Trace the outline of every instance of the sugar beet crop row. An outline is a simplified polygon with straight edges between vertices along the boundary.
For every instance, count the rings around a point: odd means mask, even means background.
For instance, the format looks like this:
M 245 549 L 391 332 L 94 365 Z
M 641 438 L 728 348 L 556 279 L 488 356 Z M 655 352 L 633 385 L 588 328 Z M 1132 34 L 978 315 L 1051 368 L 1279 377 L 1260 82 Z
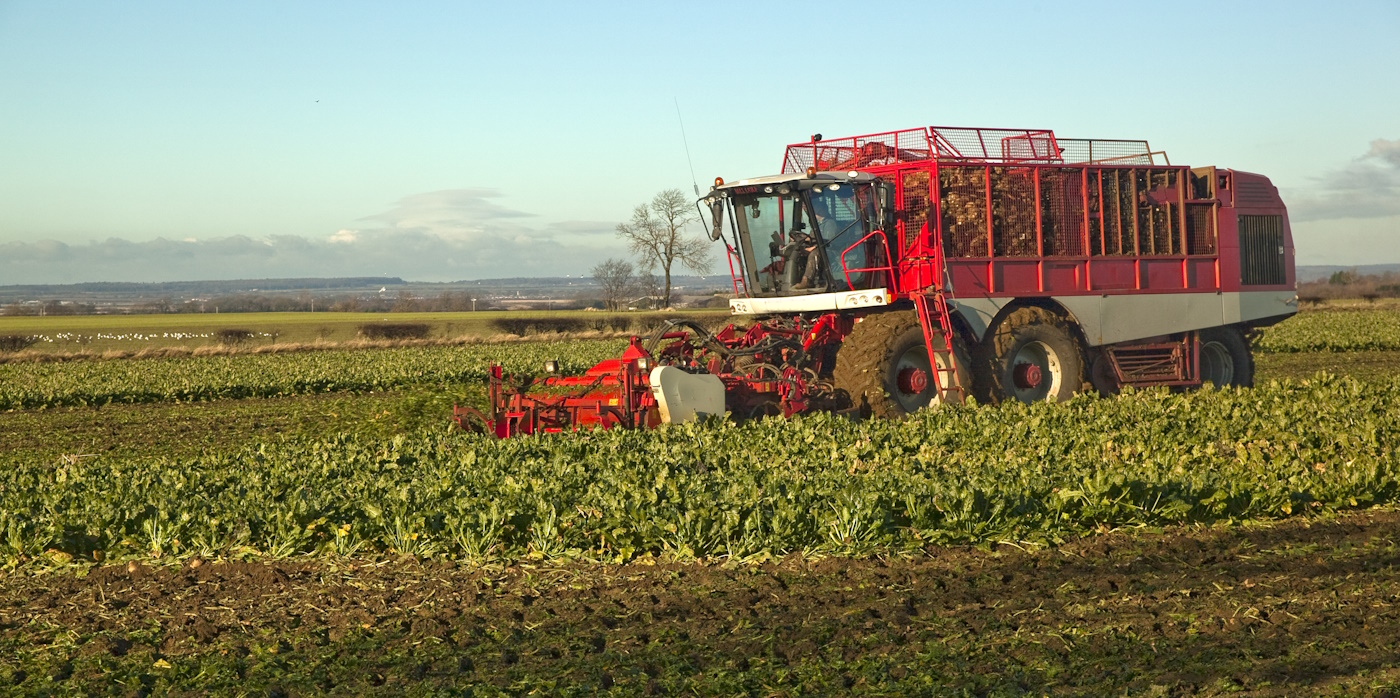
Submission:
M 534 372 L 548 359 L 559 359 L 566 371 L 577 372 L 620 353 L 626 342 L 597 340 L 446 347 L 319 351 L 315 352 L 55 363 L 14 363 L 0 365 L 0 410 L 120 403 L 158 402 L 270 397 L 324 392 L 385 390 L 420 383 L 480 380 L 490 362 L 501 362 L 512 372 Z M 1268 329 L 1254 340 L 1256 352 L 1400 350 L 1400 313 L 1386 310 L 1308 312 Z
M 1254 350 L 1264 353 L 1286 353 L 1316 351 L 1344 352 L 1351 351 L 1400 351 L 1400 312 L 1386 309 L 1367 309 L 1363 310 L 1341 310 L 1307 311 L 1261 332 L 1254 342 Z
M 824 415 L 736 424 L 716 421 L 641 432 L 609 431 L 496 441 L 443 428 L 387 439 L 344 436 L 263 445 L 233 452 L 182 458 L 112 459 L 100 456 L 69 462 L 0 462 L 0 560 L 204 555 L 409 555 L 471 559 L 566 557 L 623 560 L 647 553 L 692 556 L 783 554 L 795 551 L 856 554 L 937 544 L 995 541 L 1049 542 L 1108 527 L 1270 518 L 1396 501 L 1400 493 L 1400 381 L 1371 384 L 1327 377 L 1238 391 L 1134 392 L 1112 399 L 1082 396 L 1067 403 L 928 410 L 904 421 L 852 422 Z
M 329 392 L 386 390 L 416 384 L 483 380 L 490 363 L 502 363 L 508 372 L 537 372 L 547 359 L 559 360 L 565 371 L 581 371 L 606 358 L 617 357 L 626 342 L 596 340 L 357 350 L 335 350 L 292 353 L 46 363 L 14 363 L 0 365 L 0 410 L 120 403 L 170 402 L 272 397 Z

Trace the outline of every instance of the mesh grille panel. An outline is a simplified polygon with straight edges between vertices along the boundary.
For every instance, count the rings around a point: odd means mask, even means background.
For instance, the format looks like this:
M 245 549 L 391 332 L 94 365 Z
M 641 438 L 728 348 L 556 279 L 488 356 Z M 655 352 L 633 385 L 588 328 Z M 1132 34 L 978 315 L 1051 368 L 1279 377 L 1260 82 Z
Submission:
M 916 129 L 871 135 L 824 140 L 816 143 L 794 144 L 788 146 L 784 162 L 784 173 L 802 173 L 810 166 L 814 166 L 820 171 L 837 171 L 899 163 L 928 161 L 933 155 L 926 131 L 922 129 Z
M 1069 139 L 1061 138 L 1056 141 L 1061 149 L 1060 156 L 1065 163 L 1140 165 L 1167 164 L 1163 153 L 1153 153 L 1145 140 L 1070 139 Z
M 1046 256 L 1076 256 L 1084 254 L 1083 243 L 1084 232 L 1083 171 L 1078 169 L 1042 169 L 1040 175 L 1042 237 Z
M 1059 162 L 1059 154 L 1054 135 L 1050 130 L 961 128 L 954 127 L 930 127 L 930 133 L 935 151 L 940 159 L 1000 162 Z
M 902 184 L 903 238 L 905 247 L 913 245 L 916 240 L 927 232 L 926 227 L 928 222 L 930 174 L 924 170 L 903 173 Z
M 986 168 L 982 167 L 944 167 L 939 169 L 940 209 L 940 218 L 944 239 L 945 257 L 983 257 L 988 255 L 987 230 Z
M 1273 285 L 1286 283 L 1282 234 L 1282 216 L 1268 216 L 1239 215 L 1238 220 L 1240 251 L 1241 285 Z
M 1049 129 L 1013 129 L 950 127 L 929 127 L 858 136 L 836 138 L 788 145 L 784 160 L 783 173 L 802 173 L 810 166 L 826 171 L 925 161 L 931 159 L 999 164 L 1028 163 L 1099 163 L 1125 165 L 1169 164 L 1164 153 L 1152 151 L 1146 140 L 1088 139 L 1060 139 Z
M 1170 255 L 1180 253 L 1180 225 L 1176 210 L 1179 204 L 1176 173 L 1172 171 L 1152 170 L 1136 170 L 1139 189 L 1140 222 L 1139 229 L 1141 239 L 1139 253 L 1150 255 Z
M 1036 229 L 1036 208 L 1034 184 L 1034 169 L 1022 167 L 991 167 L 991 180 L 994 252 L 996 256 L 1033 256 L 1038 255 Z
M 1187 255 L 1203 255 L 1216 254 L 1216 233 L 1214 223 L 1214 206 L 1210 204 L 1190 204 L 1186 208 Z
M 1133 187 L 1129 205 L 1136 209 L 1137 241 L 1138 255 L 1147 255 L 1156 254 L 1155 243 L 1152 235 L 1153 231 L 1151 224 L 1151 211 L 1148 206 L 1135 206 L 1140 197 L 1145 197 L 1145 192 L 1149 189 L 1148 174 L 1146 170 L 1132 170 L 1131 174 Z
M 1087 180 L 1086 197 L 1088 205 L 1088 232 L 1091 255 L 1097 256 L 1105 254 L 1105 244 L 1103 226 L 1100 215 L 1102 210 L 1102 206 L 1100 194 L 1101 185 L 1100 180 L 1100 171 L 1090 169 L 1087 173 Z
M 1136 246 L 1134 220 L 1135 204 L 1133 195 L 1131 170 L 1105 170 L 1101 172 L 1103 191 L 1103 209 L 1102 214 L 1104 221 L 1105 255 L 1129 255 L 1136 254 Z

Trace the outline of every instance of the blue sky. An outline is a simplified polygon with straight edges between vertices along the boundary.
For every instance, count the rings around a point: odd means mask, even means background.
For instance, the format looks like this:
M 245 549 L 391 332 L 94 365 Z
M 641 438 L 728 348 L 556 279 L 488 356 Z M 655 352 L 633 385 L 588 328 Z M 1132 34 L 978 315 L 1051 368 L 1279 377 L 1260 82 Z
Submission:
M 1268 174 L 1285 193 L 1303 265 L 1400 261 L 1400 2 L 1159 4 L 1087 3 L 520 3 L 76 3 L 0 1 L 0 283 L 382 274 L 429 280 L 585 273 L 596 261 L 626 252 L 611 231 L 635 206 L 663 187 L 690 189 L 691 177 L 675 112 L 679 101 L 698 181 L 773 173 L 779 168 L 783 145 L 816 132 L 834 136 L 937 124 L 1050 128 L 1069 137 L 1145 138 L 1180 164 L 1225 166 Z

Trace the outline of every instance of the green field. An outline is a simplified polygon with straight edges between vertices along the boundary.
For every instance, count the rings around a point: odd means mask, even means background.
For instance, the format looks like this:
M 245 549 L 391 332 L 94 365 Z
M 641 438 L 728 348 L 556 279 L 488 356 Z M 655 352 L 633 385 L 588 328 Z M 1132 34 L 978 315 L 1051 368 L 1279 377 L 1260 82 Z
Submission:
M 273 345 L 331 345 L 357 340 L 360 325 L 380 323 L 421 323 L 429 326 L 429 338 L 437 341 L 494 339 L 506 336 L 498 321 L 573 320 L 584 323 L 583 331 L 611 331 L 625 324 L 628 330 L 644 334 L 674 314 L 637 312 L 616 314 L 578 311 L 485 311 L 474 313 L 295 313 L 135 315 L 107 316 L 27 317 L 0 316 L 0 334 L 39 337 L 29 351 L 40 353 L 134 353 L 146 349 L 178 347 L 194 349 L 220 346 L 215 333 L 226 329 L 245 329 L 255 333 L 253 339 L 237 347 L 246 351 Z M 1263 330 L 1254 342 L 1257 353 L 1383 351 L 1400 351 L 1400 308 L 1356 305 L 1307 310 L 1280 324 Z M 684 315 L 705 317 L 712 325 L 729 321 L 726 310 L 686 311 Z
M 616 357 L 626 344 L 626 339 L 583 341 L 546 341 L 511 344 L 409 347 L 368 350 L 335 349 L 302 352 L 138 359 L 0 363 L 0 410 L 117 403 L 184 402 L 223 399 L 264 398 L 317 393 L 381 391 L 419 384 L 481 383 L 491 363 L 501 363 L 508 372 L 536 373 L 546 360 L 558 360 L 567 372 L 580 372 L 607 358 Z
M 1083 395 L 1068 403 L 942 408 L 902 421 L 853 421 L 827 416 L 493 441 L 449 428 L 450 404 L 482 401 L 481 369 L 493 359 L 525 371 L 552 357 L 576 370 L 619 351 L 621 340 L 371 349 L 0 365 L 0 516 L 0 693 L 166 693 L 490 695 L 1027 695 L 1389 695 L 1399 688 L 1400 570 L 1400 351 L 1390 350 L 1395 312 L 1305 312 L 1261 337 L 1256 389 L 1132 392 L 1111 399 Z
M 568 558 L 625 562 L 646 554 L 685 558 L 779 556 L 795 552 L 851 555 L 920 548 L 925 545 L 1001 541 L 1044 545 L 1104 528 L 1265 519 L 1393 502 L 1400 492 L 1400 383 L 1328 379 L 1268 384 L 1251 390 L 1134 393 L 1111 399 L 1083 396 L 1068 403 L 952 408 L 923 412 L 908 420 L 857 422 L 821 414 L 800 419 L 679 426 L 648 432 L 606 431 L 500 441 L 452 430 L 443 422 L 387 438 L 350 433 L 299 438 L 182 456 L 152 455 L 46 459 L 10 458 L 0 474 L 0 564 L 14 565 L 48 555 L 72 559 L 184 556 L 414 555 L 421 558 L 518 560 Z
M 131 352 L 149 348 L 217 346 L 219 342 L 213 334 L 222 329 L 245 329 L 256 333 L 249 345 L 338 343 L 356 340 L 360 325 L 380 323 L 427 323 L 431 338 L 442 340 L 464 338 L 480 339 L 501 336 L 504 332 L 493 324 L 500 320 L 575 319 L 591 324 L 603 324 L 615 318 L 627 320 L 635 331 L 642 331 L 675 314 L 653 312 L 611 313 L 576 311 L 483 311 L 479 312 L 367 313 L 320 312 L 292 313 L 124 315 L 36 317 L 22 316 L 0 316 L 0 335 L 36 336 L 41 338 L 30 350 L 57 353 L 120 351 Z M 724 318 L 728 311 L 687 311 L 683 315 Z
M 1267 353 L 1319 351 L 1345 352 L 1375 350 L 1400 351 L 1400 310 L 1366 309 L 1335 309 L 1331 310 L 1304 312 L 1262 332 L 1254 343 L 1256 351 Z

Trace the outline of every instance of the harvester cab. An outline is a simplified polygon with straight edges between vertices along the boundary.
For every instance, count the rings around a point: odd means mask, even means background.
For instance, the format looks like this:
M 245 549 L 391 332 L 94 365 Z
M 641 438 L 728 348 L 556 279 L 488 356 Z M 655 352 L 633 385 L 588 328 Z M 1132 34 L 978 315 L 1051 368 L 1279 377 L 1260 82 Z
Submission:
M 721 179 L 701 202 L 711 218 L 711 238 L 725 241 L 732 270 L 749 298 L 768 298 L 815 295 L 883 287 L 891 253 L 883 232 L 891 218 L 889 185 L 866 173 L 854 172 L 813 172 L 748 179 L 726 184 Z

